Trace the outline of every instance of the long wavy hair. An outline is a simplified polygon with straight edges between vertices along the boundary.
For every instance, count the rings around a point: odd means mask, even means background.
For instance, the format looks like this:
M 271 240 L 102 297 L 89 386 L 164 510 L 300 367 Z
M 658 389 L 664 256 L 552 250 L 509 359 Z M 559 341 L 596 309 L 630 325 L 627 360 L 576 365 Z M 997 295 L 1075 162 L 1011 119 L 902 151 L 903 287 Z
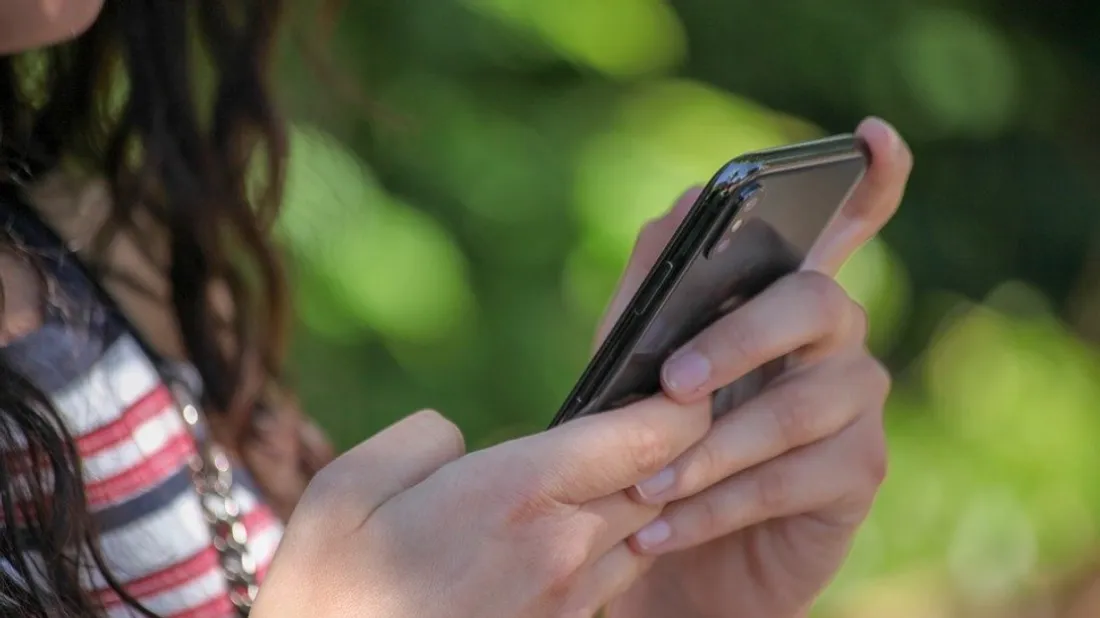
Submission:
M 0 168 L 32 176 L 70 165 L 108 179 L 113 192 L 114 210 L 97 243 L 105 247 L 113 233 L 150 217 L 170 235 L 170 257 L 163 270 L 171 285 L 171 300 L 188 356 L 204 378 L 209 409 L 239 436 L 246 432 L 264 381 L 280 379 L 287 311 L 284 275 L 268 234 L 280 202 L 286 150 L 284 127 L 269 95 L 267 71 L 282 0 L 107 0 L 103 13 L 89 31 L 71 43 L 20 57 L 0 58 Z M 49 400 L 13 368 L 0 361 L 0 452 L 24 444 L 32 466 L 29 507 L 25 490 L 16 491 L 16 471 L 8 459 L 0 456 L 0 505 L 4 522 L 26 521 L 22 529 L 0 523 L 0 555 L 11 566 L 0 569 L 0 603 L 14 603 L 20 615 L 92 617 L 103 611 L 81 587 L 82 575 L 95 568 L 122 598 L 145 615 L 151 615 L 123 590 L 104 563 L 84 493 L 79 458 L 74 443 Z M 44 566 L 35 565 L 27 556 L 31 547 L 41 555 Z M 230 311 L 214 297 L 228 290 Z

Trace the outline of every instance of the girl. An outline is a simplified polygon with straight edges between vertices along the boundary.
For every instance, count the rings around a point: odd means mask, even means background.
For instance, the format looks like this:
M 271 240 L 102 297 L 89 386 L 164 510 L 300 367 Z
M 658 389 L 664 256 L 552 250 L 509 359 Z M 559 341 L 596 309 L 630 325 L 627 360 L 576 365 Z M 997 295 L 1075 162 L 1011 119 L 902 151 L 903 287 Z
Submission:
M 2 318 L 0 332 L 0 614 L 27 616 L 320 616 L 434 617 L 609 616 L 801 617 L 837 568 L 885 473 L 881 412 L 890 380 L 864 347 L 865 317 L 828 275 L 884 224 L 898 206 L 910 165 L 908 149 L 888 125 L 871 119 L 859 127 L 875 162 L 845 211 L 814 250 L 805 271 L 789 277 L 706 330 L 666 364 L 663 395 L 466 456 L 460 431 L 435 412 L 415 413 L 332 462 L 329 449 L 280 385 L 287 308 L 284 275 L 268 232 L 278 208 L 285 156 L 282 122 L 268 94 L 267 66 L 281 3 L 276 0 L 0 0 L 0 170 Z M 614 320 L 695 196 L 690 192 L 664 217 L 645 228 L 603 328 Z M 710 393 L 788 352 L 797 359 L 786 376 L 713 423 Z M 201 43 L 213 80 L 200 89 L 191 64 Z

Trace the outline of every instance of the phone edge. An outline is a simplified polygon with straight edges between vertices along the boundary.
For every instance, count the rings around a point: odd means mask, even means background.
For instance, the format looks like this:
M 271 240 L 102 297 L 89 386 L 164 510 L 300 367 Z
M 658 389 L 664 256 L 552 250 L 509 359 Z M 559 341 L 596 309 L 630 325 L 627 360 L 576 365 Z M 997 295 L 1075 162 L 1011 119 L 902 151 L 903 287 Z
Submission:
M 695 235 L 702 234 L 705 240 L 716 222 L 740 206 L 738 193 L 765 176 L 797 170 L 807 166 L 840 162 L 860 157 L 865 158 L 864 172 L 870 164 L 870 153 L 864 142 L 854 134 L 841 134 L 816 140 L 745 153 L 726 163 L 710 180 L 652 266 L 606 337 L 594 353 L 550 423 L 551 428 L 577 417 L 584 404 L 573 405 L 575 401 L 588 391 L 599 387 L 599 382 L 591 384 L 592 380 L 608 375 L 612 368 L 606 364 L 614 360 L 631 341 L 630 330 L 636 339 L 643 331 L 646 320 L 652 319 L 651 312 L 663 305 L 670 290 L 674 288 L 690 261 L 684 261 L 684 249 L 692 247 Z M 646 297 L 651 297 L 645 313 L 639 315 L 633 310 Z M 674 271 L 663 277 L 659 276 L 658 266 L 670 262 Z M 651 289 L 656 279 L 661 288 Z

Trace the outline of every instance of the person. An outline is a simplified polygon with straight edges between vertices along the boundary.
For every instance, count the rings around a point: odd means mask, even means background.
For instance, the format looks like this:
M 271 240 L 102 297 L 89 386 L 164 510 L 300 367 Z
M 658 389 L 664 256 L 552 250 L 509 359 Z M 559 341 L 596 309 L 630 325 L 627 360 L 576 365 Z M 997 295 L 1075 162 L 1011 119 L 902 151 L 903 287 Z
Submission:
M 286 283 L 268 231 L 279 204 L 286 149 L 281 121 L 268 93 L 267 67 L 281 2 L 232 0 L 0 0 L 0 215 L 4 220 L 0 273 L 3 286 L 0 373 L 0 614 L 27 616 L 189 616 L 451 618 L 568 616 L 793 618 L 803 616 L 839 567 L 886 471 L 882 414 L 889 376 L 865 348 L 866 316 L 831 277 L 848 256 L 886 223 L 900 202 L 912 159 L 902 139 L 885 122 L 869 118 L 858 128 L 873 154 L 869 172 L 802 269 L 709 327 L 664 365 L 662 394 L 467 455 L 460 431 L 440 414 L 426 410 L 405 418 L 337 458 L 300 410 L 282 379 Z M 696 195 L 690 191 L 666 215 L 644 227 L 597 339 L 606 333 Z M 709 395 L 767 362 L 790 354 L 785 373 L 715 421 Z M 210 72 L 200 93 L 192 64 L 195 42 L 204 41 Z M 19 54 L 51 44 L 49 55 Z

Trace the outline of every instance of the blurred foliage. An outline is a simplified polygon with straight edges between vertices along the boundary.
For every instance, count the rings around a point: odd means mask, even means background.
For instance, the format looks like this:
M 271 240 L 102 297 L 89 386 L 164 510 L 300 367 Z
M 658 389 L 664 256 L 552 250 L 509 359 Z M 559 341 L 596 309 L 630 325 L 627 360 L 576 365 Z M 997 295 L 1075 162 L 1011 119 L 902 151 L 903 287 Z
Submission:
M 1051 12 L 1038 3 L 955 0 L 941 2 L 632 0 L 537 2 L 533 0 L 359 0 L 344 7 L 324 41 L 338 70 L 366 92 L 366 105 L 296 50 L 287 51 L 282 84 L 295 122 L 287 208 L 280 230 L 294 257 L 300 326 L 295 353 L 300 389 L 309 406 L 345 448 L 410 411 L 435 406 L 460 423 L 475 448 L 544 427 L 584 364 L 594 328 L 643 221 L 660 214 L 686 186 L 705 181 L 720 164 L 743 151 L 851 129 L 864 114 L 891 119 L 910 140 L 917 163 L 904 207 L 890 227 L 846 265 L 841 281 L 870 308 L 873 346 L 897 374 L 897 387 L 888 411 L 893 463 L 890 478 L 846 568 L 821 605 L 824 615 L 936 617 L 990 610 L 1086 561 L 1100 542 L 1100 358 L 1089 342 L 1100 339 L 1100 209 L 1096 209 L 1100 86 L 1100 5 L 1070 2 Z M 320 2 L 303 6 L 299 23 L 315 23 Z

